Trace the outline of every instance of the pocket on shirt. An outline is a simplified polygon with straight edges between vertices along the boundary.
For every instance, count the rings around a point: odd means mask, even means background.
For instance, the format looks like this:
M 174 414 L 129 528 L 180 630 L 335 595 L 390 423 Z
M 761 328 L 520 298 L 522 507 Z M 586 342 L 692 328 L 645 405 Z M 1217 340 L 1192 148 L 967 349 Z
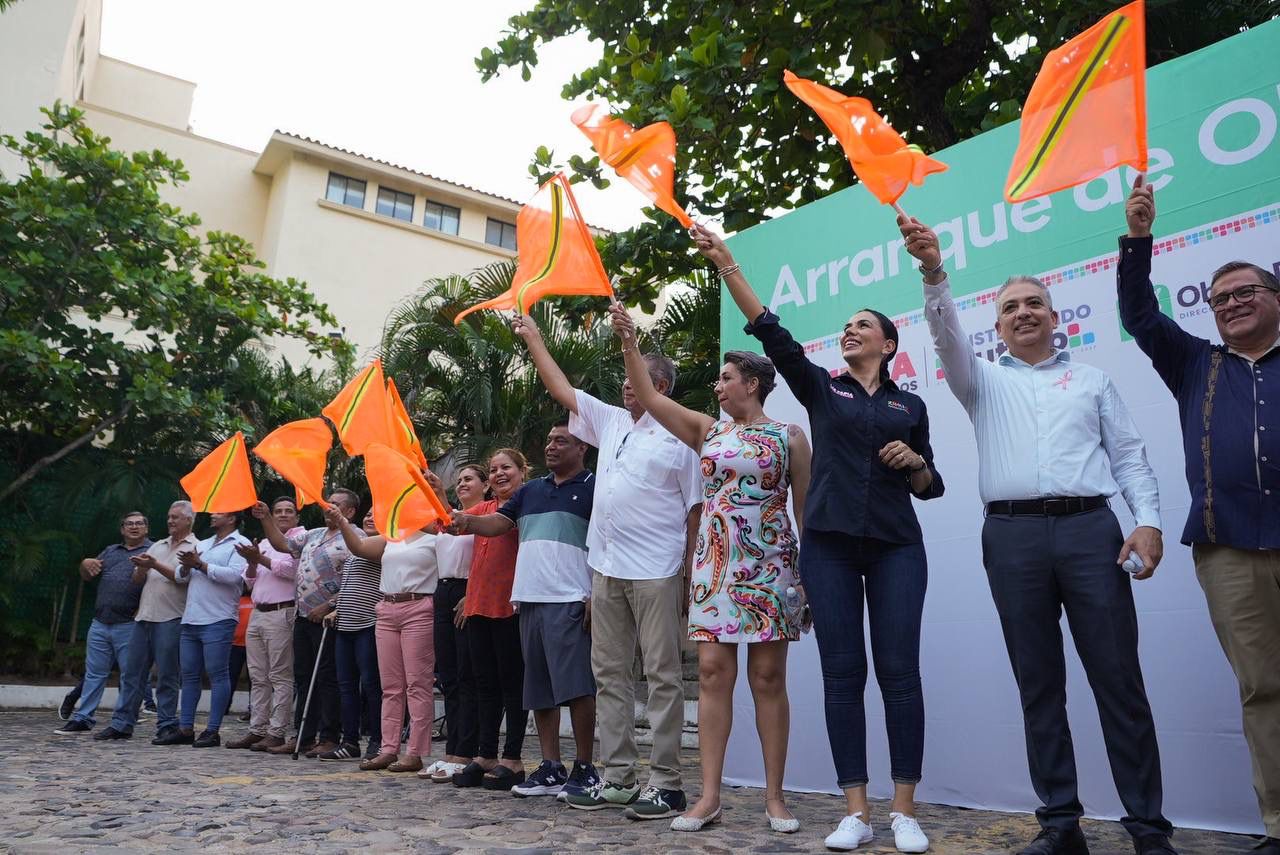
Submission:
M 655 486 L 664 485 L 672 473 L 676 454 L 680 450 L 681 442 L 673 437 L 665 437 L 657 446 L 652 453 L 645 453 L 644 449 L 623 447 L 619 462 L 622 471 L 628 475 Z

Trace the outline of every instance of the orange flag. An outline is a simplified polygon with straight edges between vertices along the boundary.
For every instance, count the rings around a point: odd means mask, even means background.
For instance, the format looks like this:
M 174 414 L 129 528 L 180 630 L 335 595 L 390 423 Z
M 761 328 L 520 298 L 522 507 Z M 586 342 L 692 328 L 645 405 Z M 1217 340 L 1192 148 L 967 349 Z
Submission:
M 396 440 L 395 449 L 417 461 L 424 469 L 428 464 L 412 423 L 393 379 L 387 377 L 387 397 L 392 434 Z
M 1018 147 L 1007 178 L 1005 197 L 1008 202 L 1023 201 L 1084 183 L 1117 166 L 1125 163 L 1145 173 L 1148 163 L 1145 102 L 1145 18 L 1143 0 L 1138 0 L 1112 12 L 1089 29 L 1048 54 L 1023 107 Z
M 506 310 L 515 309 L 523 315 L 541 297 L 556 295 L 589 295 L 613 297 L 612 287 L 589 232 L 563 174 L 558 174 L 543 185 L 518 216 L 516 226 L 519 261 L 511 289 L 501 295 L 468 308 L 455 317 L 455 324 L 468 314 L 481 309 Z
M 791 91 L 814 110 L 839 141 L 858 178 L 883 204 L 895 204 L 910 184 L 921 185 L 928 174 L 945 171 L 947 165 L 926 156 L 919 147 L 907 144 L 897 132 L 877 113 L 867 99 L 847 96 L 833 89 L 784 71 L 784 82 Z
M 254 447 L 253 452 L 295 486 L 297 508 L 313 502 L 329 507 L 323 498 L 324 480 L 328 453 L 332 445 L 332 435 L 328 425 L 322 418 L 313 418 L 287 423 L 273 431 Z
M 396 443 L 391 431 L 386 387 L 380 360 L 376 359 L 350 381 L 322 411 L 334 425 L 344 448 L 350 456 L 360 456 L 371 441 L 395 447 Z
M 648 125 L 638 131 L 623 120 L 610 117 L 600 104 L 589 104 L 573 112 L 571 120 L 590 140 L 597 154 L 622 177 L 638 189 L 661 209 L 674 217 L 687 229 L 692 225 L 692 220 L 674 198 L 674 175 L 676 141 L 674 131 L 668 122 L 659 122 Z
M 189 473 L 179 481 L 197 512 L 224 513 L 239 511 L 254 505 L 258 501 L 245 447 L 243 432 L 238 432 L 211 452 Z
M 449 510 L 440 501 L 425 479 L 417 463 L 390 447 L 374 442 L 365 449 L 366 477 L 372 493 L 374 518 L 377 531 L 389 540 L 400 541 L 404 536 L 438 519 L 444 525 L 450 521 Z

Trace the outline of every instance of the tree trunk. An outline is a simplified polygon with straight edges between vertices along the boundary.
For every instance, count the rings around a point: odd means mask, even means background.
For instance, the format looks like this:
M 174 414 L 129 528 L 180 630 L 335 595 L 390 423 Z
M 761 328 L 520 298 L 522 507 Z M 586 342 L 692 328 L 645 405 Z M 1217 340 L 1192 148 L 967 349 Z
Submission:
M 132 402 L 126 402 L 117 412 L 105 418 L 88 431 L 59 450 L 36 461 L 0 492 L 0 502 L 7 498 L 33 479 L 43 470 L 89 442 L 97 435 L 112 428 L 124 419 L 133 406 Z

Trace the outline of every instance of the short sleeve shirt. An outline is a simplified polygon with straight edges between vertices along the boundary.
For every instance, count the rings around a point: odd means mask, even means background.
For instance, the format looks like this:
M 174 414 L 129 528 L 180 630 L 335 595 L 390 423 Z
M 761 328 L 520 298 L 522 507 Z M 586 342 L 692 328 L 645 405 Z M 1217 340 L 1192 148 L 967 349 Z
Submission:
M 181 618 L 184 614 L 187 595 L 187 585 L 172 581 L 156 570 L 150 569 L 144 584 L 135 620 L 156 623 L 165 622 Z M 193 533 L 188 533 L 182 540 L 175 540 L 170 536 L 153 543 L 147 552 L 161 564 L 172 569 L 177 569 L 178 563 L 177 557 L 180 552 L 196 550 L 198 540 Z
M 316 610 L 329 604 L 340 592 L 343 565 L 350 555 L 340 531 L 330 531 L 326 528 L 316 528 L 289 538 L 290 551 L 299 557 L 296 578 L 296 599 L 297 614 L 304 617 Z
M 496 619 L 509 618 L 515 613 L 511 605 L 511 595 L 519 544 L 519 534 L 513 530 L 497 537 L 475 536 L 473 556 L 469 576 L 464 612 L 467 617 L 478 616 Z M 498 500 L 492 499 L 477 505 L 467 512 L 477 515 L 493 513 L 498 509 Z
M 131 549 L 121 544 L 115 544 L 104 549 L 96 558 L 103 564 L 98 580 L 94 617 L 98 622 L 105 624 L 116 624 L 132 621 L 138 609 L 143 585 L 132 583 L 134 567 L 130 559 L 144 553 L 152 546 L 152 542 L 148 539 Z
M 587 530 L 592 513 L 595 479 L 594 472 L 585 470 L 558 484 L 552 474 L 525 484 L 497 511 L 517 524 L 520 542 L 511 597 L 512 602 L 566 603 L 587 600 L 591 593 L 591 577 L 587 559 Z

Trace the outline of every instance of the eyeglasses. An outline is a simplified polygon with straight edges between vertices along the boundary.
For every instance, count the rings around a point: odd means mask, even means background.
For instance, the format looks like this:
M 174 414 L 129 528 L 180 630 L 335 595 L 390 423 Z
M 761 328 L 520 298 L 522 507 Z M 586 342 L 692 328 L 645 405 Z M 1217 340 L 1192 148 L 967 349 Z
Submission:
M 1231 291 L 1221 293 L 1210 298 L 1207 303 L 1213 311 L 1218 312 L 1225 308 L 1233 296 L 1237 303 L 1242 305 L 1252 302 L 1257 291 L 1268 291 L 1273 290 L 1257 283 L 1241 286 Z
M 139 527 L 147 525 L 146 521 L 126 521 L 122 526 L 129 527 Z

